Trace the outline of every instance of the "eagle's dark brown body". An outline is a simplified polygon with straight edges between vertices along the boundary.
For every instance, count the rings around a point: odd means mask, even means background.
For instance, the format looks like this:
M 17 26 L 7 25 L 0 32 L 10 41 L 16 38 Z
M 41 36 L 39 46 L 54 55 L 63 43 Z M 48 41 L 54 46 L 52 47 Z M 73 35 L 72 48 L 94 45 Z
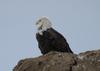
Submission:
M 73 53 L 69 46 L 69 45 L 63 36 L 52 28 L 50 28 L 43 32 L 43 35 L 41 35 L 38 33 L 36 34 L 37 42 L 38 40 L 38 45 L 40 49 L 42 54 L 45 54 L 51 51 L 65 52 L 72 53 Z

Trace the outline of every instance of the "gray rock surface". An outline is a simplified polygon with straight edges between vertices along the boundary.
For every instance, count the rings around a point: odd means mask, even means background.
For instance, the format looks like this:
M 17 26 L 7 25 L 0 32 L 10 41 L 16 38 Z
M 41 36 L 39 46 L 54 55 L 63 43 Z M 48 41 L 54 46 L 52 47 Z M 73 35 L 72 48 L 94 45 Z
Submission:
M 17 65 L 14 67 L 13 71 L 100 71 L 100 50 L 96 50 L 94 51 L 89 51 L 81 53 L 79 55 L 67 53 L 55 52 L 51 52 L 45 55 L 34 58 L 30 58 L 24 59 L 19 61 Z

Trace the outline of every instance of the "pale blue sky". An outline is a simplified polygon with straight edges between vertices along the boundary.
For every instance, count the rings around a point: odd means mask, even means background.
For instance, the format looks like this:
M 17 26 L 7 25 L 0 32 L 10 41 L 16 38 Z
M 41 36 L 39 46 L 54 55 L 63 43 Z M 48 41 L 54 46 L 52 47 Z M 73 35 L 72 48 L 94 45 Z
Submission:
M 48 16 L 50 19 L 52 23 L 54 28 L 64 35 L 64 36 L 67 40 L 68 41 L 71 48 L 75 53 L 78 53 L 83 52 L 89 50 L 100 49 L 100 0 L 0 0 L 0 44 L 0 71 L 12 71 L 12 69 L 20 59 L 40 56 L 41 54 L 38 48 L 37 43 L 35 36 L 36 31 L 35 22 L 37 17 L 42 16 Z

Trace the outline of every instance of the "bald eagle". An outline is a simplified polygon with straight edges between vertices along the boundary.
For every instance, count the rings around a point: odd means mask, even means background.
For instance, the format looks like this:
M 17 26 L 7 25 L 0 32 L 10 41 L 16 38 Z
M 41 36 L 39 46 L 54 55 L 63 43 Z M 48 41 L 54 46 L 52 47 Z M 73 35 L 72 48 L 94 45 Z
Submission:
M 38 32 L 36 34 L 36 40 L 37 38 L 39 48 L 42 54 L 45 54 L 51 51 L 65 52 L 72 53 L 73 53 L 69 46 L 69 45 L 63 36 L 58 32 L 54 29 L 53 30 L 52 25 L 50 21 L 47 17 L 43 17 L 39 18 L 36 22 L 36 24 Z

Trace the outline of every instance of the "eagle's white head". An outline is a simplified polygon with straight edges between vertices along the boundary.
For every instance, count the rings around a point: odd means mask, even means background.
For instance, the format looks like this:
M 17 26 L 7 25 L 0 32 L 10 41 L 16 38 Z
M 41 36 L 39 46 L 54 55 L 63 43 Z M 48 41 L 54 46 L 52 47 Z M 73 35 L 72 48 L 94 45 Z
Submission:
M 52 25 L 50 21 L 47 17 L 40 17 L 36 22 L 37 30 L 38 28 L 38 33 L 41 35 L 43 35 L 43 31 L 45 31 L 50 28 L 51 28 Z

